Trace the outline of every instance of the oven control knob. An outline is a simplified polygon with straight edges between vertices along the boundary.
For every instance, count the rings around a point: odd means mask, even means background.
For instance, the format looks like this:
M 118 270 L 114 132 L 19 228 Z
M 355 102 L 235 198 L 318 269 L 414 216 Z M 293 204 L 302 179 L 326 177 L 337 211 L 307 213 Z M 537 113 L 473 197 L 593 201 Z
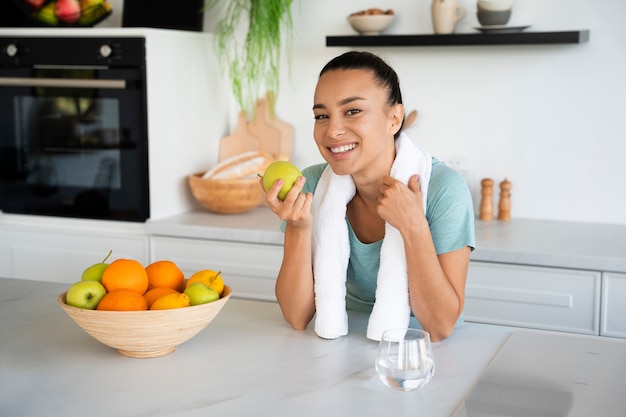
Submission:
M 17 45 L 13 43 L 9 44 L 8 44 L 5 49 L 6 55 L 8 55 L 10 57 L 14 57 L 18 55 L 19 50 Z
M 111 55 L 113 51 L 113 50 L 110 45 L 106 44 L 102 44 L 99 50 L 101 57 L 105 58 L 109 58 Z

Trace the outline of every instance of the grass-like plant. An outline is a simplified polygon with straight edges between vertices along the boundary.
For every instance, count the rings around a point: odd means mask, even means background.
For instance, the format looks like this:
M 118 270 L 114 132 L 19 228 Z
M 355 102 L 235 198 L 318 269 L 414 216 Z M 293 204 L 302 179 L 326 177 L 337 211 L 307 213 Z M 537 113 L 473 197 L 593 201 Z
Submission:
M 233 93 L 241 109 L 252 115 L 256 100 L 268 92 L 272 92 L 272 97 L 277 97 L 280 87 L 280 70 L 282 46 L 283 39 L 288 42 L 287 46 L 289 49 L 293 26 L 291 11 L 292 0 L 206 0 L 204 11 L 221 7 L 225 7 L 223 18 L 217 24 L 214 32 L 218 57 L 222 66 L 227 66 Z M 271 102 L 269 107 L 273 110 L 275 102 Z

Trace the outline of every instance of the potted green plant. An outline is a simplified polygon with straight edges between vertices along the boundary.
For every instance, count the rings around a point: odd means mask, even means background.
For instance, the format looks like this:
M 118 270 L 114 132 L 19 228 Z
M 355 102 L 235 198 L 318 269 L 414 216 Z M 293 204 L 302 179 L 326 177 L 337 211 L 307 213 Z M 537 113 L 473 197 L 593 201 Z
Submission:
M 214 33 L 218 57 L 222 66 L 227 65 L 233 94 L 241 110 L 252 115 L 256 99 L 263 96 L 269 91 L 268 97 L 276 99 L 280 86 L 280 68 L 283 40 L 290 41 L 293 29 L 291 10 L 292 0 L 207 0 L 204 7 L 205 11 L 225 6 L 223 17 L 217 22 Z M 275 101 L 271 99 L 269 105 L 273 114 Z

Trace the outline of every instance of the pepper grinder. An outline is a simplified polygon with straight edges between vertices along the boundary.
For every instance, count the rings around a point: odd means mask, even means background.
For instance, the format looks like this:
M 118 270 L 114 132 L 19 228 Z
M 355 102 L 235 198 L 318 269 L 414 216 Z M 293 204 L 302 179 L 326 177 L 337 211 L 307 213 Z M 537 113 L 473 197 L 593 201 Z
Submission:
M 481 182 L 482 189 L 481 190 L 482 198 L 480 206 L 480 211 L 479 220 L 493 220 L 493 201 L 492 197 L 493 193 L 493 180 L 489 178 L 484 178 Z
M 498 209 L 498 220 L 502 220 L 506 221 L 511 219 L 511 210 L 510 191 L 513 185 L 505 178 L 500 184 L 500 197 Z

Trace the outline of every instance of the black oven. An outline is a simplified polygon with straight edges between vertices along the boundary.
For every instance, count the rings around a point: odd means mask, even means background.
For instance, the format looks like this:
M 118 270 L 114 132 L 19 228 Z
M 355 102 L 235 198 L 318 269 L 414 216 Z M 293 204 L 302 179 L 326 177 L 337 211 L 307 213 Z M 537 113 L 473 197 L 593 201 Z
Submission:
M 147 130 L 145 44 L 144 38 L 50 37 L 26 37 L 18 38 L 0 37 L 0 211 L 11 213 L 144 222 L 149 216 L 148 151 Z

